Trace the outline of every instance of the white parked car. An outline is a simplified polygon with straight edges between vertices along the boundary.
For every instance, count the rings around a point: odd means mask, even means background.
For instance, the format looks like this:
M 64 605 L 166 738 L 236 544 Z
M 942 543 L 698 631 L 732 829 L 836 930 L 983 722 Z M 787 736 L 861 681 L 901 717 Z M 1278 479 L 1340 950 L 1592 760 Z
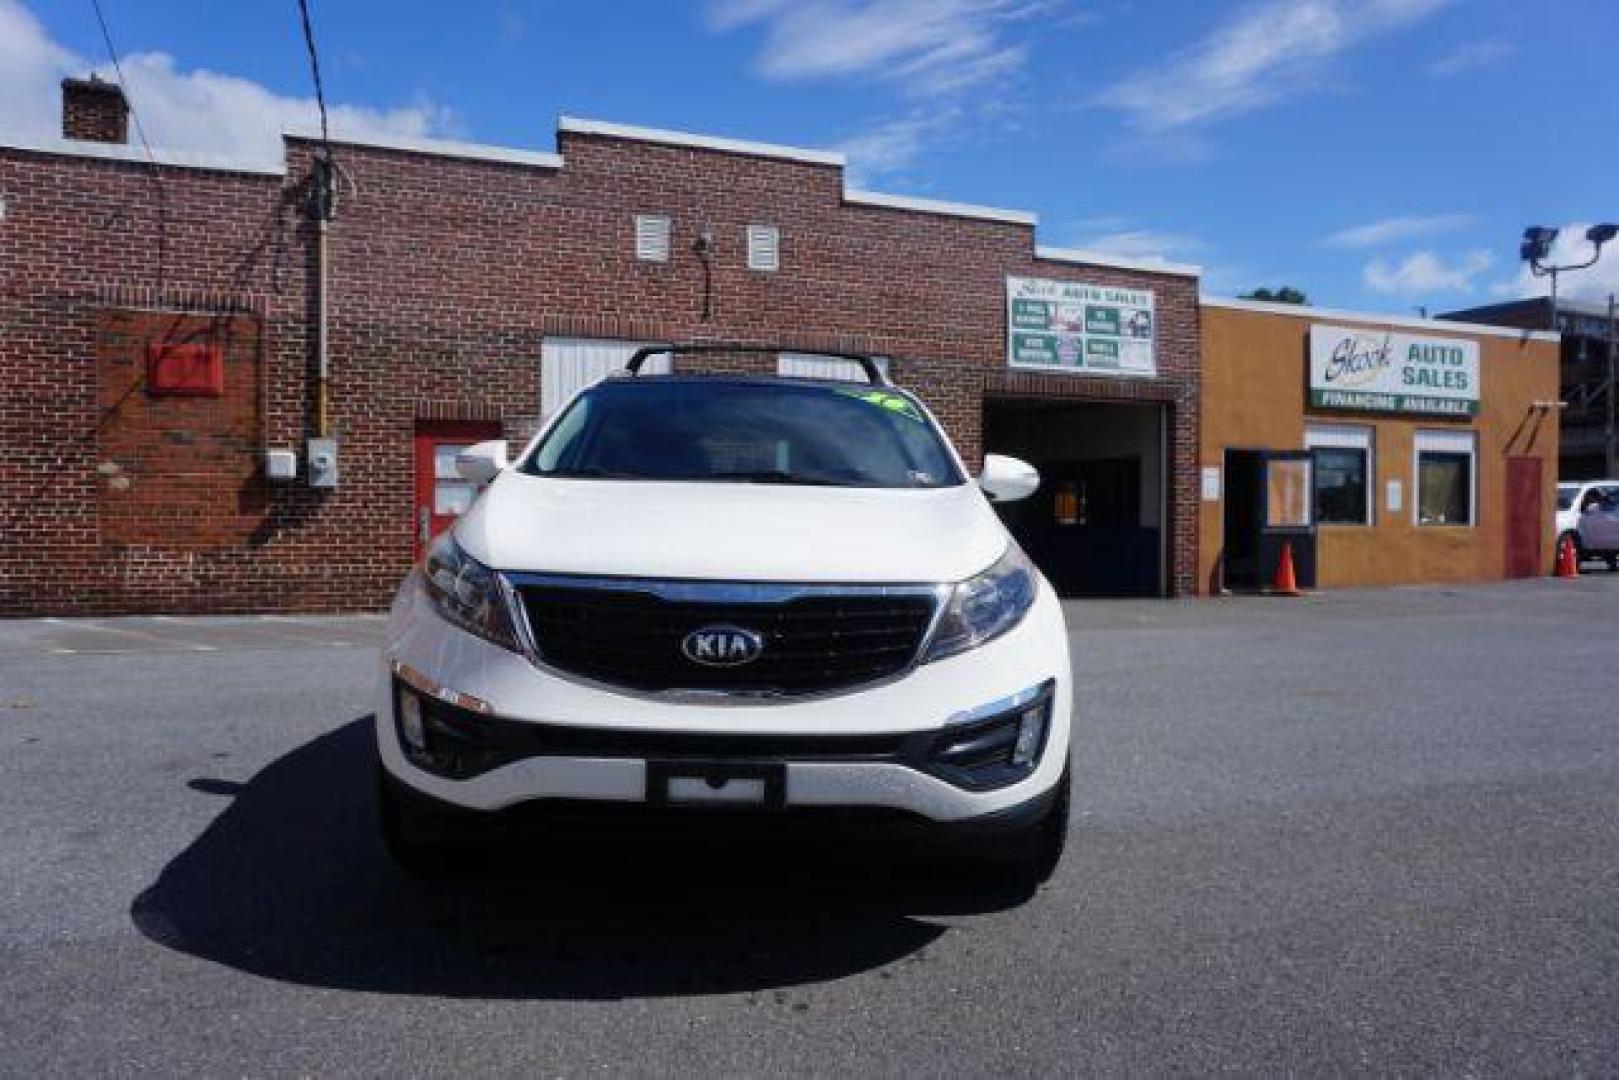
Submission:
M 1578 560 L 1605 558 L 1612 569 L 1619 569 L 1619 524 L 1614 515 L 1615 503 L 1619 503 L 1619 479 L 1558 483 L 1556 527 L 1559 546 L 1567 538 L 1573 540 Z
M 1611 570 L 1619 570 L 1619 484 L 1602 491 L 1596 501 L 1587 500 L 1587 509 L 1580 515 L 1577 523 L 1576 544 L 1577 557 L 1581 559 L 1600 558 L 1605 560 Z
M 990 454 L 975 485 L 924 405 L 859 357 L 872 384 L 751 376 L 615 376 L 578 393 L 509 465 L 504 443 L 485 443 L 461 453 L 462 474 L 489 486 L 398 590 L 388 623 L 375 711 L 383 838 L 404 866 L 429 869 L 501 818 L 544 819 L 547 812 L 677 815 L 701 823 L 695 810 L 777 820 L 829 816 L 902 822 L 1038 882 L 1054 868 L 1067 836 L 1071 681 L 1065 620 L 1055 592 L 1008 535 L 989 500 L 1025 498 L 1039 483 L 1031 466 Z

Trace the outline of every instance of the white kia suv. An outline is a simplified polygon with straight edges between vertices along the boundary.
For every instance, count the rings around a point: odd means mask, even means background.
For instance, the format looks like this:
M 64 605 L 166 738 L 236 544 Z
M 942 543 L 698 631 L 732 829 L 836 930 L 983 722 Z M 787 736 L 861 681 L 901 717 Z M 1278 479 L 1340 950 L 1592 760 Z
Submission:
M 710 823 L 716 814 L 776 825 L 850 816 L 954 839 L 1037 882 L 1054 868 L 1067 834 L 1071 680 L 1064 614 L 1053 589 L 1012 540 L 989 501 L 1027 497 L 1040 482 L 1031 466 L 991 454 L 975 484 L 926 408 L 860 356 L 869 384 L 761 376 L 637 375 L 647 352 L 725 351 L 720 345 L 637 352 L 625 372 L 579 392 L 510 464 L 503 443 L 482 443 L 459 456 L 461 474 L 488 486 L 406 579 L 391 608 L 378 680 L 375 718 L 383 837 L 401 865 L 427 870 L 498 822 L 606 817 Z

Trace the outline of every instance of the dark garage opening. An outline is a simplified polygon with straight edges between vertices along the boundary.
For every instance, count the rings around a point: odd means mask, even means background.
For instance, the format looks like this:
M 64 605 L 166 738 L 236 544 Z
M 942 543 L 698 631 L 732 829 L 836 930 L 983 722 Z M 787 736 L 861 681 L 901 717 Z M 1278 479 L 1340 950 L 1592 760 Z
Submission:
M 984 444 L 986 451 L 1018 457 L 1038 468 L 1042 486 L 1030 499 L 997 507 L 1013 534 L 1063 597 L 1163 595 L 1165 505 L 1163 408 L 1156 405 L 993 398 L 985 403 Z

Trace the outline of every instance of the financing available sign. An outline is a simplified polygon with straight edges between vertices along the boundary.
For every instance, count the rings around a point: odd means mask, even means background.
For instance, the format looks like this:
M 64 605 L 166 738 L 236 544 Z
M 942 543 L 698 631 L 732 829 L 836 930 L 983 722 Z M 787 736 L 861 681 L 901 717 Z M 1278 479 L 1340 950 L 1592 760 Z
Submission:
M 1318 408 L 1470 417 L 1478 412 L 1480 399 L 1479 346 L 1474 340 L 1432 337 L 1313 324 L 1310 336 L 1310 405 Z
M 1156 374 L 1154 347 L 1156 325 L 1153 291 L 1043 279 L 1007 277 L 1009 364 L 1014 367 L 1052 369 L 1096 373 L 1152 376 Z

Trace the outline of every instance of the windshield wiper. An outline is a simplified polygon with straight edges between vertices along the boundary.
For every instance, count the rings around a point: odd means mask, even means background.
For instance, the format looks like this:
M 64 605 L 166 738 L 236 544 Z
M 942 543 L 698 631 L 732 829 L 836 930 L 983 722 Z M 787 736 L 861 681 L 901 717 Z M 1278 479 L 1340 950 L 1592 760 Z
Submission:
M 582 468 L 555 470 L 537 474 L 545 477 L 567 479 L 581 478 L 590 479 L 622 479 L 635 480 L 648 478 L 640 474 L 593 467 L 582 467 Z
M 784 470 L 744 470 L 710 473 L 704 479 L 719 481 L 732 481 L 812 486 L 846 486 L 838 481 Z

